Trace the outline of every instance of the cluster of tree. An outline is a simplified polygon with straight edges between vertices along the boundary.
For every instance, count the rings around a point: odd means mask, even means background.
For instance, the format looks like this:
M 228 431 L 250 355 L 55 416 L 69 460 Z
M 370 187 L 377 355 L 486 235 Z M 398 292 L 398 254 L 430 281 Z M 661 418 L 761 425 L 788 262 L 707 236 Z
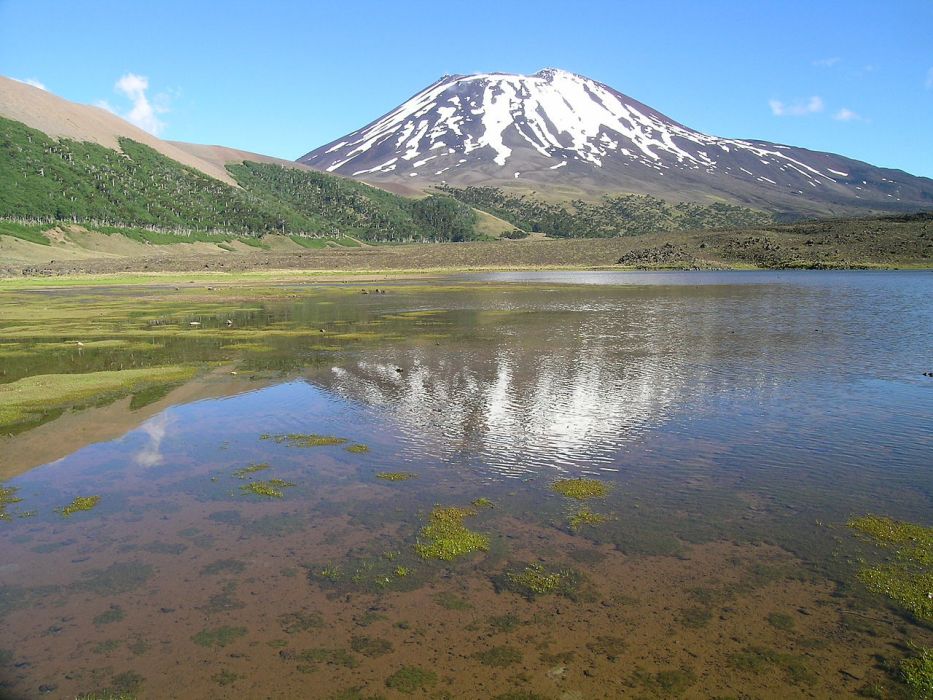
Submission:
M 566 204 L 545 202 L 530 195 L 508 193 L 499 188 L 489 187 L 473 187 L 459 188 L 443 185 L 438 188 L 445 194 L 473 207 L 485 211 L 529 232 L 541 232 L 554 237 L 611 237 L 642 234 L 660 231 L 753 227 L 772 223 L 772 217 L 766 213 L 721 202 L 706 205 L 684 202 L 673 204 L 652 196 L 628 194 L 605 196 L 599 203 L 589 203 L 578 199 Z
M 53 139 L 20 123 L 0 118 L 0 217 L 27 221 L 88 223 L 106 225 L 234 234 L 251 237 L 269 233 L 327 236 L 351 236 L 371 241 L 465 240 L 473 237 L 474 211 L 448 196 L 433 195 L 421 201 L 408 199 L 357 182 L 313 171 L 249 162 L 227 167 L 241 188 L 234 187 L 166 157 L 151 148 L 128 139 L 120 139 L 121 152 L 92 143 Z

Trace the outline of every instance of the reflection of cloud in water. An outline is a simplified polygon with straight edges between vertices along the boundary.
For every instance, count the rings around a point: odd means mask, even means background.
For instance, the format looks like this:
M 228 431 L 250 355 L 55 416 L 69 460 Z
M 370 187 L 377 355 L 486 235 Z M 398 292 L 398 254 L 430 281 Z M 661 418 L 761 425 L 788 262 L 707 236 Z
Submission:
M 525 346 L 508 337 L 480 348 L 423 347 L 394 350 L 391 363 L 378 350 L 352 365 L 334 368 L 320 380 L 330 389 L 350 398 L 388 409 L 398 421 L 407 441 L 423 456 L 451 460 L 475 456 L 481 464 L 507 477 L 549 470 L 612 470 L 619 449 L 649 426 L 662 421 L 676 398 L 684 393 L 678 361 L 661 352 L 619 353 L 612 339 L 584 328 L 581 333 L 546 339 L 546 350 Z
M 143 424 L 138 430 L 149 438 L 147 442 L 132 458 L 139 465 L 145 467 L 152 467 L 162 463 L 164 459 L 161 451 L 162 443 L 174 418 L 167 412 L 163 412 Z

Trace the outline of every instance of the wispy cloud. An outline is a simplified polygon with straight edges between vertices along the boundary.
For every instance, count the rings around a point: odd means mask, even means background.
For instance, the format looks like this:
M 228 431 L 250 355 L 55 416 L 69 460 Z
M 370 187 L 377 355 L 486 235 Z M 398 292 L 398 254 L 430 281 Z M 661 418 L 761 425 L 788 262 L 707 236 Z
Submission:
M 48 91 L 46 87 L 43 83 L 38 80 L 34 78 L 27 78 L 23 79 L 13 78 L 15 81 L 35 87 L 44 91 Z
M 817 96 L 813 96 L 807 99 L 798 99 L 791 103 L 786 103 L 782 101 L 773 99 L 768 102 L 773 115 L 778 117 L 789 116 L 805 116 L 822 112 L 825 106 L 821 97 Z
M 147 77 L 128 72 L 120 78 L 114 86 L 116 91 L 122 94 L 132 102 L 132 106 L 129 112 L 124 115 L 127 120 L 146 131 L 154 135 L 159 135 L 167 125 L 156 115 L 166 113 L 170 110 L 164 101 L 157 100 L 155 104 L 148 99 L 147 94 L 149 87 L 149 82 Z
M 837 57 L 831 57 L 819 59 L 812 61 L 812 65 L 819 67 L 826 68 L 830 68 L 840 63 L 842 58 L 835 56 Z
M 927 72 L 925 82 L 925 88 L 929 90 L 933 88 L 933 67 L 930 67 Z
M 126 112 L 122 112 L 106 100 L 98 100 L 95 105 L 125 119 L 131 123 L 152 134 L 158 136 L 163 132 L 167 125 L 158 115 L 168 113 L 170 109 L 170 103 L 171 97 L 165 93 L 159 93 L 150 100 L 147 94 L 149 87 L 148 77 L 132 73 L 127 73 L 117 80 L 113 89 L 128 99 L 131 103 L 130 109 Z
M 864 121 L 864 118 L 856 112 L 845 107 L 841 107 L 833 116 L 833 119 L 844 122 L 855 121 Z

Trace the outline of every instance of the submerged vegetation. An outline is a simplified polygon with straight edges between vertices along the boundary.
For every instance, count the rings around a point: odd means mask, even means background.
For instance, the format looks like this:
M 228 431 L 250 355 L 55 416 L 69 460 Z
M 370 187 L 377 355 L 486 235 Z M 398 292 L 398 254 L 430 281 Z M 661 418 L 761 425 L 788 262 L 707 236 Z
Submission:
M 387 687 L 405 694 L 413 694 L 419 691 L 429 691 L 437 682 L 438 678 L 435 672 L 412 666 L 404 666 L 388 677 L 384 683 Z
M 585 526 L 594 526 L 605 522 L 609 518 L 605 515 L 594 513 L 586 508 L 581 508 L 572 514 L 569 519 L 569 525 L 572 531 L 576 531 Z
M 17 503 L 22 502 L 22 498 L 16 496 L 18 489 L 15 487 L 9 487 L 0 485 L 0 520 L 9 520 L 11 517 L 7 510 L 7 506 Z
M 918 650 L 917 655 L 904 660 L 901 665 L 901 674 L 904 681 L 917 698 L 933 698 L 933 648 L 923 648 Z
M 576 600 L 581 594 L 586 580 L 581 573 L 572 569 L 546 567 L 541 564 L 536 563 L 508 570 L 493 579 L 497 589 L 511 591 L 531 600 L 538 596 L 554 594 Z
M 207 628 L 203 629 L 191 638 L 194 643 L 200 646 L 211 648 L 222 648 L 227 646 L 239 638 L 247 635 L 247 628 L 240 626 L 223 626 L 216 628 Z
M 375 475 L 377 479 L 396 482 L 407 481 L 417 477 L 415 474 L 408 472 L 379 472 Z
M 285 444 L 290 447 L 305 448 L 340 445 L 345 444 L 349 440 L 339 437 L 314 434 L 302 434 L 294 433 L 292 434 L 264 434 L 259 437 L 263 440 L 270 440 L 278 444 Z
M 438 507 L 434 508 L 430 514 L 428 523 L 421 529 L 419 537 L 424 541 L 415 545 L 416 550 L 422 558 L 450 561 L 458 557 L 478 551 L 487 551 L 489 547 L 489 540 L 487 536 L 469 530 L 462 524 L 465 518 L 476 515 L 476 511 L 470 509 L 455 507 Z
M 295 486 L 295 484 L 281 479 L 274 478 L 268 480 L 251 482 L 240 487 L 240 490 L 246 494 L 251 494 L 259 496 L 274 498 L 282 498 L 284 495 L 282 489 L 290 488 Z
M 68 517 L 76 513 L 93 509 L 99 504 L 102 496 L 96 495 L 85 497 L 77 497 L 68 505 L 58 510 L 63 517 Z
M 584 500 L 594 498 L 603 497 L 607 494 L 609 490 L 608 486 L 603 483 L 593 479 L 583 478 L 577 478 L 573 479 L 565 479 L 554 482 L 552 489 L 564 496 L 578 500 Z
M 236 470 L 232 473 L 236 478 L 245 479 L 251 475 L 269 469 L 270 465 L 263 463 L 253 464 Z
M 886 595 L 921 620 L 933 621 L 933 527 L 907 523 L 880 516 L 868 515 L 849 520 L 848 526 L 865 536 L 875 544 L 894 555 L 891 561 L 872 566 L 863 567 L 858 573 L 859 580 L 872 592 Z

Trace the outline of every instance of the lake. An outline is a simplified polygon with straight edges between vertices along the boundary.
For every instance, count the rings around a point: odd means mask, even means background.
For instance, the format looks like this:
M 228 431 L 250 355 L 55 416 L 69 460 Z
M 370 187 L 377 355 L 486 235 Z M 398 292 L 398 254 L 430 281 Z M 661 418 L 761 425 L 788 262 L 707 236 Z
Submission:
M 905 693 L 897 667 L 914 647 L 933 647 L 930 618 L 866 587 L 865 568 L 892 560 L 890 551 L 846 524 L 868 514 L 933 525 L 933 377 L 933 273 L 921 272 L 560 273 L 475 274 L 426 280 L 212 287 L 201 282 L 141 289 L 112 287 L 15 291 L 0 302 L 0 382 L 11 383 L 39 374 L 117 371 L 166 365 L 197 367 L 195 378 L 79 401 L 84 410 L 42 409 L 0 442 L 0 473 L 12 499 L 0 528 L 0 692 L 11 698 L 74 697 L 82 693 L 146 698 L 445 697 L 555 698 L 676 697 L 896 697 Z

